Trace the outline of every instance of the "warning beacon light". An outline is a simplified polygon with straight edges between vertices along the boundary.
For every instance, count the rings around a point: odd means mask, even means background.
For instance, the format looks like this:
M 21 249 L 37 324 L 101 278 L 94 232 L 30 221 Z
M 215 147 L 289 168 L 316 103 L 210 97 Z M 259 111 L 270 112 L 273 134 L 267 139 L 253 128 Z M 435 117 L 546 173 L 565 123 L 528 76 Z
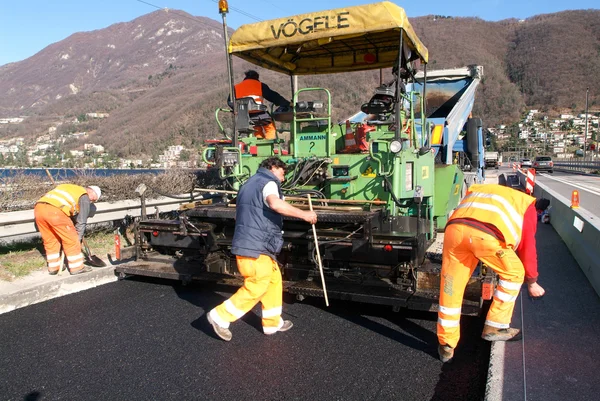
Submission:
M 219 0 L 218 4 L 219 10 L 219 11 L 221 14 L 225 14 L 229 12 L 228 4 L 227 0 Z

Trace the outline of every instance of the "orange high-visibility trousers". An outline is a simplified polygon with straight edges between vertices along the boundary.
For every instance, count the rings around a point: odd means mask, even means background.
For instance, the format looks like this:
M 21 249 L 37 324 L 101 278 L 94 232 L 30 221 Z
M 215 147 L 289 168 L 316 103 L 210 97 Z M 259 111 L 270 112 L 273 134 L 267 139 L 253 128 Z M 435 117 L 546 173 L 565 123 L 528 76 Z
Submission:
M 503 242 L 490 235 L 475 228 L 460 224 L 452 224 L 447 226 L 444 237 L 437 332 L 439 343 L 443 345 L 448 345 L 454 348 L 458 343 L 460 335 L 460 322 L 462 302 L 466 285 L 477 265 L 479 259 L 497 273 L 499 280 L 485 323 L 487 325 L 498 328 L 509 328 L 516 300 L 519 294 L 524 278 L 524 267 L 521 261 L 513 250 L 505 247 Z
M 255 137 L 270 140 L 276 139 L 276 128 L 273 122 L 270 122 L 269 124 L 262 126 L 255 126 L 254 129 L 254 133 Z
M 264 334 L 271 334 L 276 332 L 284 325 L 281 317 L 282 309 L 282 276 L 277 262 L 270 257 L 262 254 L 256 259 L 248 257 L 236 256 L 238 270 L 245 279 L 244 284 L 233 296 L 209 312 L 212 319 L 222 327 L 228 328 L 230 323 L 235 321 L 243 316 L 260 301 L 262 305 L 262 322 Z
M 46 254 L 48 272 L 53 273 L 59 271 L 61 246 L 67 258 L 69 271 L 73 273 L 80 271 L 83 267 L 84 258 L 82 253 L 78 235 L 72 220 L 63 212 L 58 208 L 49 204 L 43 203 L 36 203 L 34 210 L 35 221 L 41 234 L 44 247 Z

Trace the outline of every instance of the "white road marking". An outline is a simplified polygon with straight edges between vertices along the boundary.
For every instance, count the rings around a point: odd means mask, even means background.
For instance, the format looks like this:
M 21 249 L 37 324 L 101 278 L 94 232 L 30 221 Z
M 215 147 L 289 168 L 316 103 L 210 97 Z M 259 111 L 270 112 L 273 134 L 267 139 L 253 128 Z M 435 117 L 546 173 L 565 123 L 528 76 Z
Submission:
M 600 190 L 596 191 L 589 188 L 587 188 L 569 181 L 551 176 L 548 174 L 539 174 L 545 178 L 549 178 L 549 179 L 563 183 L 585 191 L 600 196 Z

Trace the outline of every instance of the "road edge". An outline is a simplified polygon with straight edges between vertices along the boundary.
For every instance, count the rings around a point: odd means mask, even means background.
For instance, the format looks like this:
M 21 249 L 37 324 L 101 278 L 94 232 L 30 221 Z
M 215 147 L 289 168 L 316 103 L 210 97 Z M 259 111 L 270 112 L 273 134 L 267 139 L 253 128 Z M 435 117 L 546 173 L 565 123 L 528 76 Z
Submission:
M 17 309 L 49 300 L 55 298 L 85 290 L 119 280 L 112 265 L 111 266 L 106 268 L 95 269 L 90 272 L 77 275 L 57 276 L 56 280 L 52 280 L 23 288 L 15 287 L 14 291 L 9 291 L 8 293 L 0 295 L 0 314 L 7 313 Z

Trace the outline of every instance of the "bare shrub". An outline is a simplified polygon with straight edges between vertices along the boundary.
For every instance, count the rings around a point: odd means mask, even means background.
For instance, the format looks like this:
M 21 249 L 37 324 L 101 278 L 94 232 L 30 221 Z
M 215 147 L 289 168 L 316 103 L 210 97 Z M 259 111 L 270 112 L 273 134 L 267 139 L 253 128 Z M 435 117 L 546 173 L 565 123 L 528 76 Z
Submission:
M 162 196 L 170 196 L 174 197 L 193 193 L 195 187 L 214 188 L 219 187 L 220 181 L 216 172 L 181 170 L 168 170 L 164 173 L 158 174 L 116 174 L 108 176 L 97 175 L 93 172 L 86 171 L 68 179 L 59 178 L 57 183 L 69 183 L 83 186 L 96 185 L 100 187 L 102 191 L 101 202 L 113 202 L 140 198 L 135 189 L 144 182 L 148 189 L 145 194 L 146 198 L 152 199 Z M 0 208 L 1 212 L 32 209 L 36 201 L 55 186 L 45 178 L 19 173 L 11 177 L 0 178 Z

